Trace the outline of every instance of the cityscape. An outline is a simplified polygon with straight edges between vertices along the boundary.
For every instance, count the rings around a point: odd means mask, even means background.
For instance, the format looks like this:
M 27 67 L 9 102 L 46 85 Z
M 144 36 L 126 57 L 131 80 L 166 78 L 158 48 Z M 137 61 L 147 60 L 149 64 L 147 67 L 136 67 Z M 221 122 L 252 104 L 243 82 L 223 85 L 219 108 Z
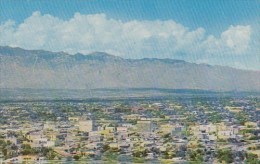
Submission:
M 243 163 L 258 164 L 260 155 L 260 104 L 259 97 L 249 96 L 213 96 L 209 97 L 201 96 L 180 95 L 166 98 L 107 99 L 90 101 L 84 100 L 40 101 L 7 101 L 1 102 L 0 112 L 1 116 L 0 125 L 1 163 L 20 163 L 24 162 L 41 163 L 54 163 L 58 162 L 67 163 L 83 162 L 92 163 Z
M 0 164 L 260 164 L 260 0 L 0 0 Z

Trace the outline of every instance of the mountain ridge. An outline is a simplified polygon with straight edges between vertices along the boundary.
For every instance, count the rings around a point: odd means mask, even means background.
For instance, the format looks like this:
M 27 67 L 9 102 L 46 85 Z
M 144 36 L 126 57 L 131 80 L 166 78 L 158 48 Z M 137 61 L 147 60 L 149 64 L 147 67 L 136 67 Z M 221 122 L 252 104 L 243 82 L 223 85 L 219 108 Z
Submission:
M 225 66 L 216 66 L 205 64 L 190 63 L 182 60 L 170 59 L 145 58 L 141 59 L 126 59 L 103 52 L 94 52 L 87 55 L 77 53 L 73 55 L 63 52 L 55 52 L 40 50 L 27 50 L 20 48 L 14 48 L 6 46 L 0 46 L 0 74 L 1 72 L 0 88 L 37 88 L 66 89 L 86 89 L 109 88 L 155 88 L 178 89 L 197 89 L 217 91 L 260 91 L 260 71 L 242 70 Z
M 211 67 L 223 67 L 235 69 L 243 71 L 249 71 L 260 72 L 260 70 L 253 70 L 241 69 L 228 66 L 217 65 L 213 65 L 205 63 L 194 63 L 188 62 L 184 60 L 167 58 L 146 58 L 148 57 L 138 59 L 126 58 L 121 57 L 104 52 L 100 51 L 96 51 L 88 54 L 79 53 L 71 54 L 61 51 L 54 52 L 50 51 L 42 50 L 27 50 L 19 47 L 1 46 L 0 47 L 0 54 L 3 50 L 4 49 L 16 49 L 28 52 L 36 53 L 34 55 L 45 56 L 52 55 L 56 56 L 59 55 L 63 55 L 74 58 L 73 57 L 81 59 L 105 59 L 103 58 L 111 59 L 111 58 L 128 61 L 150 61 L 154 62 L 159 61 L 167 63 L 189 63 L 199 65 L 203 65 Z M 43 55 L 42 54 L 42 53 L 46 53 Z M 6 54 L 1 54 L 4 55 Z
M 0 52 L 2 52 L 4 51 L 8 53 L 2 53 L 2 55 L 12 55 L 17 56 L 17 54 L 15 54 L 17 51 L 17 50 L 23 52 L 31 52 L 27 55 L 36 55 L 41 57 L 43 53 L 45 53 L 44 56 L 48 56 L 52 55 L 56 56 L 58 55 L 62 55 L 70 57 L 74 57 L 82 59 L 112 59 L 123 60 L 132 61 L 136 61 L 140 60 L 141 61 L 145 60 L 154 61 L 163 61 L 167 62 L 170 61 L 183 62 L 187 62 L 183 60 L 182 60 L 166 58 L 161 58 L 163 59 L 157 58 L 149 58 L 133 59 L 123 58 L 118 56 L 112 55 L 108 53 L 100 51 L 93 52 L 88 54 L 84 54 L 80 53 L 71 54 L 61 51 L 55 52 L 43 50 L 27 50 L 19 47 L 1 46 L 0 47 Z M 16 52 L 15 51 L 16 49 Z

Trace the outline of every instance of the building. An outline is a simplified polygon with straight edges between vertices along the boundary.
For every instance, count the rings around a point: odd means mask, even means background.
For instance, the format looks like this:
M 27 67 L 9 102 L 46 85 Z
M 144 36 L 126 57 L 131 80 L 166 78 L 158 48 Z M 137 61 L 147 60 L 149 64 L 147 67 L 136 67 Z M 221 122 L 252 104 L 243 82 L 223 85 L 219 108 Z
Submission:
M 93 131 L 93 121 L 91 120 L 80 120 L 78 124 L 79 124 L 79 131 L 85 132 L 89 132 Z
M 152 132 L 152 121 L 148 119 L 145 119 L 137 121 L 136 127 L 138 132 L 143 133 L 147 132 L 148 133 Z

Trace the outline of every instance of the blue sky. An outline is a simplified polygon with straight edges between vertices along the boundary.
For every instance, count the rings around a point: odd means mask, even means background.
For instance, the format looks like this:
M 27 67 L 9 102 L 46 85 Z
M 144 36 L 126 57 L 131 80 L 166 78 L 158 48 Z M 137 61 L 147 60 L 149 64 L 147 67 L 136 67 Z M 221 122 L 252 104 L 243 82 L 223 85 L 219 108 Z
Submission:
M 150 57 L 183 59 L 191 62 L 230 66 L 238 68 L 260 70 L 260 38 L 260 0 L 145 0 L 45 0 L 0 0 L 0 19 L 1 25 L 0 30 L 2 37 L 0 39 L 0 45 L 17 46 L 28 49 L 44 49 L 54 51 L 65 51 L 73 54 L 76 52 L 88 53 L 94 51 L 104 51 L 127 58 L 135 58 Z

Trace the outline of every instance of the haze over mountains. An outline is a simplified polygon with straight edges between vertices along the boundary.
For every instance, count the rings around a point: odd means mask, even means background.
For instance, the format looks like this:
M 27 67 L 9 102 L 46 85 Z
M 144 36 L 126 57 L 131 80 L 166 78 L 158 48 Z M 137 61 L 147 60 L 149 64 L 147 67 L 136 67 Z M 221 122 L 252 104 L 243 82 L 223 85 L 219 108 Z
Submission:
M 216 91 L 260 91 L 260 71 L 241 70 L 228 67 L 218 66 L 212 66 L 205 64 L 199 64 L 189 63 L 181 60 L 148 58 L 142 59 L 126 59 L 100 52 L 96 52 L 88 55 L 78 54 L 72 55 L 61 52 L 57 53 L 39 50 L 25 50 L 20 48 L 0 47 L 0 88 L 21 88 L 44 89 L 86 89 L 109 88 L 155 88 L 178 89 L 198 89 Z

